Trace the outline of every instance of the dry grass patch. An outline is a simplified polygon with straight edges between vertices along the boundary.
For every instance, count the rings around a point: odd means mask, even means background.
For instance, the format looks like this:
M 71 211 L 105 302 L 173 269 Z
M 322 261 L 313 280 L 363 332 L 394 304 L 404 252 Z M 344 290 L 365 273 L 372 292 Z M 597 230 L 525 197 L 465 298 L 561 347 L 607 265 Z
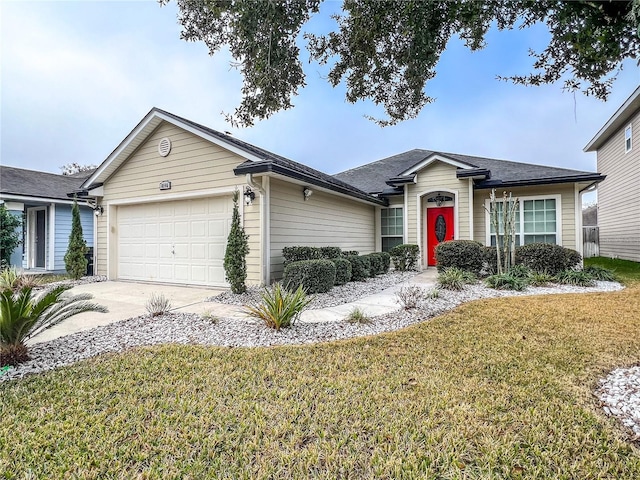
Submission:
M 602 415 L 591 392 L 598 377 L 614 366 L 632 364 L 640 359 L 640 288 L 630 288 L 619 293 L 509 298 L 474 302 L 431 321 L 393 334 L 313 346 L 246 349 L 170 346 L 134 350 L 124 354 L 106 356 L 22 381 L 0 384 L 0 470 L 21 479 L 28 470 L 33 477 L 128 478 L 534 478 L 640 478 L 639 451 L 625 440 L 615 421 Z

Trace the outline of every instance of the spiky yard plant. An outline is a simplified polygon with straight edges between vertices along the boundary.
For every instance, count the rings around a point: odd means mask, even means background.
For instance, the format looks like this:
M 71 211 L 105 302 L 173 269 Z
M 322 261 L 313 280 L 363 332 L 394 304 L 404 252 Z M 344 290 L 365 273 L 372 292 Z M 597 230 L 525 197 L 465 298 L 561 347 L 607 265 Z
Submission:
M 245 232 L 240 220 L 238 201 L 239 197 L 239 192 L 237 188 L 233 194 L 233 208 L 231 228 L 227 239 L 227 243 L 225 251 L 224 264 L 225 276 L 230 285 L 231 291 L 235 294 L 240 294 L 246 292 L 246 282 L 247 272 L 246 257 L 249 252 L 248 236 Z
M 345 320 L 349 323 L 356 324 L 360 324 L 362 325 L 371 323 L 371 320 L 362 309 L 358 307 L 354 307 L 349 313 Z
M 425 297 L 425 293 L 423 289 L 416 285 L 409 285 L 403 287 L 396 293 L 397 301 L 405 310 L 408 310 L 416 308 L 420 302 Z
M 16 365 L 28 359 L 28 350 L 25 343 L 28 339 L 49 328 L 75 315 L 89 311 L 107 313 L 106 307 L 89 301 L 93 298 L 90 294 L 68 295 L 64 293 L 73 286 L 67 285 L 60 285 L 35 296 L 31 287 L 23 287 L 17 291 L 6 289 L 0 290 L 0 366 L 11 365 Z
M 314 298 L 308 296 L 301 285 L 295 291 L 291 292 L 287 291 L 280 283 L 275 283 L 270 289 L 266 287 L 261 297 L 262 302 L 252 305 L 244 306 L 249 315 L 262 320 L 267 327 L 278 330 L 284 327 L 288 327 L 292 325 L 301 313 L 309 304 Z
M 68 274 L 75 280 L 79 279 L 86 274 L 88 261 L 85 256 L 88 251 L 86 241 L 84 240 L 79 208 L 77 203 L 74 199 L 72 210 L 72 226 L 69 238 L 68 247 L 67 251 L 64 257 L 65 267 Z
M 41 284 L 39 278 L 35 275 L 26 275 L 14 267 L 11 267 L 0 270 L 0 290 L 10 289 L 14 292 L 24 287 L 35 287 Z
M 145 307 L 147 311 L 151 316 L 155 317 L 169 312 L 172 306 L 170 300 L 162 294 L 152 293 L 148 301 L 146 302 Z

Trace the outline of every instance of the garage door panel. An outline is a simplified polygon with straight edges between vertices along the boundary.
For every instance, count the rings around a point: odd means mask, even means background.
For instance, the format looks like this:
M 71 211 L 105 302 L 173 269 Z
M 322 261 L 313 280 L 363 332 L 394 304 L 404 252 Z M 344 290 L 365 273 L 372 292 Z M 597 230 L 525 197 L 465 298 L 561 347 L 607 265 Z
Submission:
M 231 220 L 232 204 L 230 197 L 212 197 L 208 198 L 127 206 L 121 206 L 118 210 L 118 277 L 124 279 L 207 285 L 226 285 L 223 266 L 224 252 Z

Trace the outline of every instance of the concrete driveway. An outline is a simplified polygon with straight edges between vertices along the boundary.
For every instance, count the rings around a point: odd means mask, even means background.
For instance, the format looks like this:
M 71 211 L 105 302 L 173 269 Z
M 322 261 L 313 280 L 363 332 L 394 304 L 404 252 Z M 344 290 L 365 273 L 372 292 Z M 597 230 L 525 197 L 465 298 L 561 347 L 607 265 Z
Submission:
M 187 287 L 181 286 L 138 283 L 132 282 L 107 281 L 75 286 L 70 290 L 70 294 L 89 293 L 94 296 L 93 301 L 108 308 L 109 313 L 88 312 L 74 316 L 30 339 L 29 344 L 47 341 L 66 335 L 142 315 L 147 313 L 145 305 L 153 293 L 161 294 L 170 299 L 172 306 L 172 311 L 196 313 L 201 313 L 206 310 L 210 310 L 213 305 L 219 308 L 219 304 L 204 303 L 205 299 L 225 290 L 221 288 Z

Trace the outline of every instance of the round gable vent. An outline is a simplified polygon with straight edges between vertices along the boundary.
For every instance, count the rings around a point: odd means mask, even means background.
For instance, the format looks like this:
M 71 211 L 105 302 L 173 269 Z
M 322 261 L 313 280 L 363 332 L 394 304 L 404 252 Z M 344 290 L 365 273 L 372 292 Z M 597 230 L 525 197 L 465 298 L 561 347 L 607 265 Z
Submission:
M 169 138 L 165 137 L 159 141 L 158 147 L 158 151 L 159 153 L 162 157 L 165 157 L 170 153 L 171 149 L 171 142 Z

